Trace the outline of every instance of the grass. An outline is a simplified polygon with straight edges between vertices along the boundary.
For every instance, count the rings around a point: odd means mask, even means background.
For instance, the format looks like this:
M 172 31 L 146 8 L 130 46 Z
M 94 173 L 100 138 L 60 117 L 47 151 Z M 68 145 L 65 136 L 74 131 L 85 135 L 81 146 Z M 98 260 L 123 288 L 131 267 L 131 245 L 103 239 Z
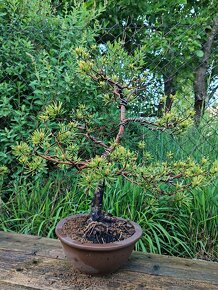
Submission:
M 158 131 L 154 132 L 150 132 L 149 130 L 144 129 L 144 141 L 146 144 L 146 149 L 154 156 L 156 160 L 160 161 L 165 159 L 168 152 L 172 152 L 175 159 L 186 159 L 189 155 L 199 161 L 203 156 L 207 156 L 211 161 L 217 159 L 218 153 L 218 125 L 217 121 L 211 124 L 212 121 L 208 120 L 199 128 L 192 127 L 184 134 L 176 135 L 172 135 L 167 132 L 162 133 Z

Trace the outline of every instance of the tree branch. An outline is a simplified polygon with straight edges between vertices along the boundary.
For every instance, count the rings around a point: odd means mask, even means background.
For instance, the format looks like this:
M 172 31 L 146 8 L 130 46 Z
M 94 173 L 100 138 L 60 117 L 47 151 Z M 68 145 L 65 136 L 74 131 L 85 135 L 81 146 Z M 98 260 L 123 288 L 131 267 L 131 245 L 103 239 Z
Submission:
M 92 141 L 96 144 L 106 149 L 107 149 L 110 147 L 107 145 L 102 141 L 98 139 L 94 136 L 90 134 L 87 132 L 82 134 L 84 135 L 84 136 Z M 79 126 L 76 127 L 81 130 L 85 130 L 86 132 L 87 128 L 84 126 L 79 125 Z
M 115 139 L 115 144 L 120 144 L 120 142 L 124 134 L 125 128 L 125 122 L 126 106 L 128 102 L 125 98 L 124 98 L 122 89 L 120 89 L 119 87 L 114 89 L 114 94 L 115 94 L 119 95 L 120 101 L 120 120 L 119 129 Z M 103 153 L 102 157 L 106 158 L 115 148 L 115 147 L 116 146 L 112 145 Z
M 117 87 L 119 90 L 123 90 L 124 88 L 128 88 L 128 86 L 124 86 L 117 82 L 111 79 L 107 76 L 105 74 L 103 71 L 99 72 L 98 71 L 94 71 L 99 77 L 100 78 L 103 80 L 105 80 L 110 85 L 113 87 Z
M 88 165 L 89 161 L 73 162 L 75 161 L 66 161 L 60 160 L 54 156 L 53 156 L 42 154 L 36 151 L 35 154 L 48 161 L 54 162 L 55 163 L 67 165 L 75 167 L 79 172 L 81 170 L 88 167 Z
M 99 140 L 95 137 L 94 136 L 89 134 L 90 133 L 87 133 L 83 135 L 85 136 L 96 144 L 106 149 L 110 148 L 109 147 L 109 146 L 106 145 L 103 141 Z

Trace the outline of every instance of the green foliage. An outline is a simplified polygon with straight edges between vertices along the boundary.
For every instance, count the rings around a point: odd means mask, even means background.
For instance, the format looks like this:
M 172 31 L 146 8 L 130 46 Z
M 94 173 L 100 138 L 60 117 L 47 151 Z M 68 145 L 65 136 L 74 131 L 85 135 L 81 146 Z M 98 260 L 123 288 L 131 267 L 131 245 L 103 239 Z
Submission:
M 57 16 L 50 5 L 50 1 L 40 1 L 36 0 L 31 2 L 25 1 L 5 1 L 0 7 L 3 16 L 0 23 L 1 38 L 0 55 L 1 60 L 0 67 L 0 91 L 1 95 L 0 104 L 0 163 L 8 166 L 10 170 L 9 172 L 15 175 L 22 171 L 22 167 L 18 167 L 11 152 L 11 147 L 17 142 L 21 142 L 28 139 L 31 134 L 38 126 L 39 121 L 36 116 L 38 112 L 43 109 L 46 104 L 54 102 L 58 105 L 60 101 L 64 102 L 67 114 L 71 108 L 79 102 L 81 96 L 90 100 L 90 95 L 86 89 L 95 90 L 90 87 L 90 82 L 81 87 L 82 80 L 78 78 L 78 74 L 75 68 L 76 62 L 76 54 L 74 51 L 77 46 L 82 45 L 85 47 L 92 43 L 98 29 L 98 25 L 95 20 L 98 15 L 100 10 L 89 12 L 84 5 L 80 5 L 69 15 L 65 17 Z M 46 114 L 51 114 L 51 110 L 48 104 Z M 36 138 L 41 138 L 34 133 L 33 141 L 37 142 Z M 35 164 L 34 169 L 38 163 L 38 160 L 34 160 Z M 94 91 L 91 98 L 95 95 Z M 46 16 L 46 22 L 43 20 Z
M 135 49 L 143 45 L 145 48 L 145 58 L 146 68 L 152 76 L 148 85 L 150 92 L 145 95 L 141 94 L 139 99 L 140 109 L 146 115 L 152 115 L 157 113 L 161 97 L 170 94 L 176 95 L 182 103 L 185 97 L 189 102 L 189 109 L 193 102 L 193 93 L 196 70 L 202 62 L 204 54 L 204 46 L 212 26 L 213 20 L 217 18 L 217 5 L 216 1 L 200 1 L 196 0 L 192 1 L 132 1 L 118 1 L 108 0 L 105 12 L 100 15 L 100 21 L 104 24 L 99 38 L 104 44 L 108 41 L 113 42 L 120 38 L 124 43 L 125 48 L 129 53 L 133 53 Z M 210 70 L 205 77 L 205 82 L 208 88 L 212 88 L 217 76 L 217 66 L 213 64 L 216 60 L 217 51 L 217 47 L 214 41 L 210 55 L 209 64 Z M 169 81 L 170 85 L 165 84 Z M 97 2 L 103 3 L 104 1 Z

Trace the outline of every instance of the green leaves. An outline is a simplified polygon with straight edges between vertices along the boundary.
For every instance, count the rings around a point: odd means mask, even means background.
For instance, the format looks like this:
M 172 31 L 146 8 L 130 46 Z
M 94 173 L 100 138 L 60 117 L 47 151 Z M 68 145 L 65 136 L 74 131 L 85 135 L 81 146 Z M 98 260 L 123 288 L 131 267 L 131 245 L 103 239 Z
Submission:
M 27 143 L 22 141 L 23 142 L 21 142 L 18 144 L 14 146 L 13 147 L 13 153 L 14 155 L 19 157 L 20 156 L 24 155 L 28 156 L 30 154 L 31 150 L 31 149 Z
M 197 50 L 196 52 L 195 50 L 195 55 L 196 53 L 197 57 L 202 58 L 204 56 L 204 52 L 201 50 Z
M 32 141 L 33 145 L 37 145 L 44 140 L 45 136 L 45 129 L 43 128 L 41 129 L 37 129 L 33 132 L 32 137 Z
M 8 168 L 5 166 L 0 166 L 0 176 L 2 175 L 6 175 L 4 174 L 8 173 Z
M 39 116 L 39 121 L 40 119 L 43 123 L 44 122 L 50 119 L 50 120 L 54 119 L 59 115 L 64 113 L 62 107 L 62 103 L 60 102 L 53 102 L 53 103 L 47 106 L 46 107 L 44 111 L 45 112 L 42 112 Z
M 2 97 L 0 101 L 0 117 L 1 161 L 5 164 L 13 162 L 14 174 L 40 174 L 47 171 L 48 164 L 50 174 L 55 170 L 75 168 L 80 174 L 80 185 L 86 191 L 92 192 L 100 180 L 105 179 L 107 185 L 113 184 L 119 176 L 150 192 L 153 197 L 150 202 L 151 207 L 155 206 L 157 196 L 169 195 L 167 200 L 175 200 L 178 205 L 189 205 L 190 201 L 186 194 L 187 188 L 203 186 L 217 173 L 217 164 L 208 167 L 209 159 L 199 163 L 190 160 L 174 161 L 178 150 L 174 149 L 175 157 L 169 152 L 165 158 L 166 145 L 163 141 L 161 150 L 156 149 L 160 135 L 149 144 L 147 131 L 141 130 L 140 125 L 146 126 L 153 134 L 157 130 L 181 133 L 192 126 L 193 111 L 188 109 L 192 104 L 193 69 L 203 57 L 202 44 L 205 39 L 205 33 L 202 28 L 196 30 L 196 24 L 201 24 L 206 18 L 198 9 L 194 18 L 189 3 L 179 0 L 174 3 L 153 3 L 141 1 L 137 5 L 131 1 L 108 2 L 109 8 L 120 13 L 113 13 L 111 17 L 105 17 L 107 10 L 103 12 L 103 8 L 92 9 L 96 1 L 79 4 L 69 13 L 72 8 L 66 5 L 58 15 L 51 9 L 49 1 L 40 2 L 36 0 L 34 5 L 29 2 L 9 1 L 8 10 L 3 7 L 5 25 L 1 25 L 1 39 L 0 90 Z M 163 105 L 163 115 L 159 118 L 145 118 L 144 123 L 130 124 L 122 122 L 139 112 L 157 114 L 157 105 Z M 157 226 L 149 228 L 155 239 L 153 248 L 159 251 L 161 247 L 157 232 L 166 234 L 165 229 Z M 107 21 L 113 19 L 122 24 L 120 29 L 115 25 L 109 29 L 103 25 L 99 27 L 98 20 L 101 12 Z M 163 90 L 172 75 L 171 94 Z M 125 106 L 126 116 L 120 116 L 120 107 Z M 18 166 L 11 154 L 11 147 L 14 155 L 20 163 Z M 139 142 L 138 134 L 143 134 L 144 140 Z M 172 102 L 172 108 L 167 107 L 168 101 Z M 155 162 L 156 155 L 163 161 Z M 6 169 L 2 166 L 2 172 L 7 173 Z M 128 9 L 133 8 L 130 16 Z M 151 154 L 152 149 L 156 150 L 155 154 Z M 99 28 L 104 31 L 101 36 Z M 124 129 L 126 133 L 120 138 Z M 164 99 L 160 99 L 164 92 Z

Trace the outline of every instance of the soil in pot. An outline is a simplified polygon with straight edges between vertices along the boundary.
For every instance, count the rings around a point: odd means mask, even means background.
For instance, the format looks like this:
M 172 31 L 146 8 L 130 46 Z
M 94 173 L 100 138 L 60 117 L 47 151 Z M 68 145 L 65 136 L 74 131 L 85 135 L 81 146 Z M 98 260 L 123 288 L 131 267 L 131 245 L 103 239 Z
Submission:
M 133 225 L 126 220 L 120 220 L 115 217 L 111 217 L 107 222 L 98 222 L 90 220 L 89 216 L 78 216 L 76 220 L 69 220 L 64 224 L 63 229 L 63 233 L 67 236 L 74 240 L 76 240 L 82 243 L 91 243 L 100 244 L 111 243 L 124 240 L 132 236 L 135 232 Z

